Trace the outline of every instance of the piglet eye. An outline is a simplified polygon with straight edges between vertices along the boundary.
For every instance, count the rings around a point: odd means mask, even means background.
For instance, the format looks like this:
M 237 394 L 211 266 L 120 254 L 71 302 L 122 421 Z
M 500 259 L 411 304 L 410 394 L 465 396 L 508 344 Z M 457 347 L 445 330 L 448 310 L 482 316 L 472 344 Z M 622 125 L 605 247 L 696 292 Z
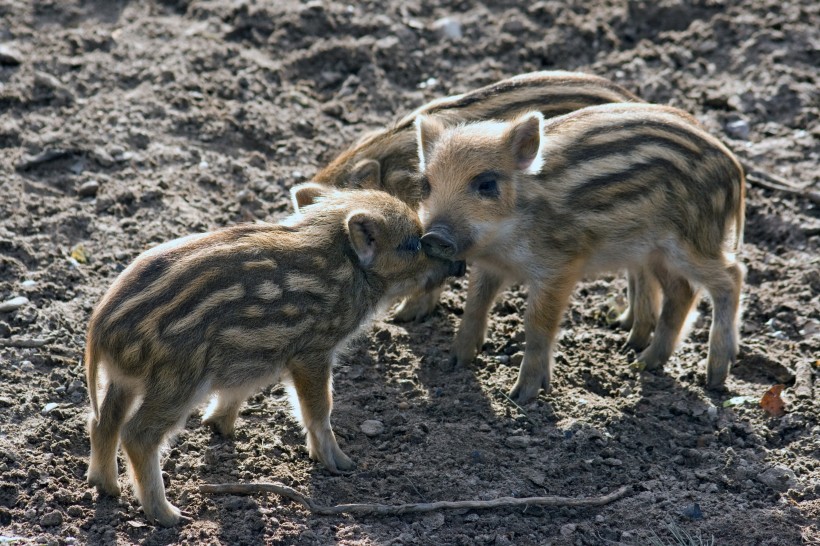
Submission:
M 483 198 L 498 198 L 500 193 L 498 185 L 498 173 L 497 173 L 491 171 L 482 173 L 477 176 L 471 181 L 470 186 L 473 191 Z
M 416 253 L 421 250 L 421 241 L 419 237 L 410 237 L 404 241 L 399 246 L 397 250 L 404 252 L 409 252 Z
M 422 201 L 423 200 L 429 197 L 431 192 L 431 188 L 429 180 L 425 175 L 419 180 L 419 187 Z

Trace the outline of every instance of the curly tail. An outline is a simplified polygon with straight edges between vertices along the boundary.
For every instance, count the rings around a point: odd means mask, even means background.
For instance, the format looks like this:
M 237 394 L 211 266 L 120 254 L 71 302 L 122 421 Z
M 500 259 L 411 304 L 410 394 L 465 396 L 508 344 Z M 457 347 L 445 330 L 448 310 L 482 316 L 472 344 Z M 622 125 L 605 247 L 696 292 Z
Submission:
M 735 220 L 735 233 L 734 250 L 735 254 L 739 253 L 741 247 L 743 242 L 743 235 L 745 224 L 745 208 L 746 186 L 746 181 L 745 170 L 742 165 L 738 162 L 738 168 L 740 177 L 739 182 L 739 200 L 736 219 Z
M 93 339 L 93 336 L 89 335 L 87 341 L 84 360 L 86 374 L 87 386 L 95 420 L 99 421 L 98 390 L 98 378 L 99 358 L 96 349 L 96 344 Z

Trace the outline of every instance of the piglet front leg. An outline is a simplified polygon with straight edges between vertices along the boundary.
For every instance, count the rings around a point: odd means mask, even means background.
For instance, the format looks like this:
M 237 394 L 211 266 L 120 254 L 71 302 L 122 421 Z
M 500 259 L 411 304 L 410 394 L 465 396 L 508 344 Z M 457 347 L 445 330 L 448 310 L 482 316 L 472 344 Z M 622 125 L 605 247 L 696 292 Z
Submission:
M 526 404 L 538 396 L 540 389 L 550 394 L 553 362 L 553 347 L 563 313 L 573 289 L 580 275 L 580 269 L 576 267 L 567 267 L 559 274 L 542 282 L 531 284 L 525 320 L 526 347 L 518 378 L 510 394 L 511 398 L 519 404 Z
M 302 421 L 307 433 L 307 445 L 310 458 L 321 462 L 334 475 L 354 468 L 355 464 L 339 447 L 331 426 L 330 417 L 332 406 L 331 374 L 332 360 L 331 355 L 323 354 L 300 355 L 289 362 L 288 367 L 297 395 L 301 412 Z
M 464 314 L 452 347 L 450 361 L 451 365 L 464 366 L 472 362 L 476 355 L 483 345 L 486 333 L 489 311 L 503 283 L 502 278 L 478 267 L 474 267 L 471 274 Z

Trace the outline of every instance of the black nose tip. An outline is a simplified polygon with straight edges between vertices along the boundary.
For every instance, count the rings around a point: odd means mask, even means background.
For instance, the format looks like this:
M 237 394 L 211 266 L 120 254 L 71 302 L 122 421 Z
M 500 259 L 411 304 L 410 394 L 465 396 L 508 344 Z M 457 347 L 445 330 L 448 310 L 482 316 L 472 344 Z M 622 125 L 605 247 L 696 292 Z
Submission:
M 462 260 L 463 261 L 459 261 L 453 262 L 450 268 L 450 275 L 456 277 L 463 277 L 466 272 L 466 262 Z
M 446 234 L 439 232 L 434 232 L 430 231 L 421 238 L 422 247 L 428 256 L 449 259 L 455 255 L 456 251 L 456 247 L 454 241 Z

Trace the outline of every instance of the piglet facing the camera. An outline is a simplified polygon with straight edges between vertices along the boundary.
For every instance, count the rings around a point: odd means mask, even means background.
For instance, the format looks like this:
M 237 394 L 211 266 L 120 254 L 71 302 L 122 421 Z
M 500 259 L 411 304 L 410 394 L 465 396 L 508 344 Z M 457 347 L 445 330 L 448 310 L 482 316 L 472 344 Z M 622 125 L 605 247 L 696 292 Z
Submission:
M 416 213 L 396 198 L 376 191 L 338 191 L 306 183 L 292 191 L 298 212 L 280 224 L 247 224 L 179 239 L 144 252 L 120 275 L 94 311 L 89 326 L 85 362 L 93 413 L 90 420 L 91 454 L 87 480 L 105 494 L 118 495 L 116 451 L 120 440 L 132 470 L 134 490 L 148 518 L 168 527 L 179 521 L 180 511 L 167 501 L 160 468 L 160 449 L 164 441 L 208 395 L 216 394 L 202 421 L 226 436 L 232 434 L 241 403 L 256 390 L 277 381 L 292 384 L 298 399 L 298 412 L 306 431 L 309 454 L 334 473 L 352 468 L 354 463 L 340 450 L 331 427 L 331 369 L 336 353 L 377 312 L 408 293 L 438 285 L 449 275 L 463 273 L 465 265 L 427 256 L 421 249 L 422 227 Z M 101 374 L 105 377 L 103 402 L 97 405 Z
M 737 160 L 727 148 L 699 127 L 690 115 L 673 108 L 642 104 L 615 104 L 585 108 L 547 121 L 537 111 L 510 122 L 482 122 L 448 128 L 433 118 L 420 117 L 417 122 L 420 163 L 425 189 L 420 211 L 426 230 L 422 243 L 430 254 L 449 259 L 466 259 L 474 264 L 465 311 L 452 351 L 456 363 L 470 362 L 483 344 L 489 308 L 504 282 L 523 282 L 530 288 L 525 320 L 526 350 L 512 397 L 523 404 L 551 386 L 553 341 L 573 287 L 581 277 L 603 270 L 627 269 L 641 275 L 646 308 L 661 299 L 648 291 L 663 290 L 663 304 L 655 330 L 633 327 L 629 343 L 640 351 L 638 358 L 649 369 L 660 368 L 670 356 L 700 287 L 707 289 L 714 307 L 707 368 L 707 386 L 722 387 L 737 351 L 737 318 L 743 271 L 735 256 L 742 238 L 744 207 L 744 174 Z M 653 308 L 642 313 L 652 317 Z

